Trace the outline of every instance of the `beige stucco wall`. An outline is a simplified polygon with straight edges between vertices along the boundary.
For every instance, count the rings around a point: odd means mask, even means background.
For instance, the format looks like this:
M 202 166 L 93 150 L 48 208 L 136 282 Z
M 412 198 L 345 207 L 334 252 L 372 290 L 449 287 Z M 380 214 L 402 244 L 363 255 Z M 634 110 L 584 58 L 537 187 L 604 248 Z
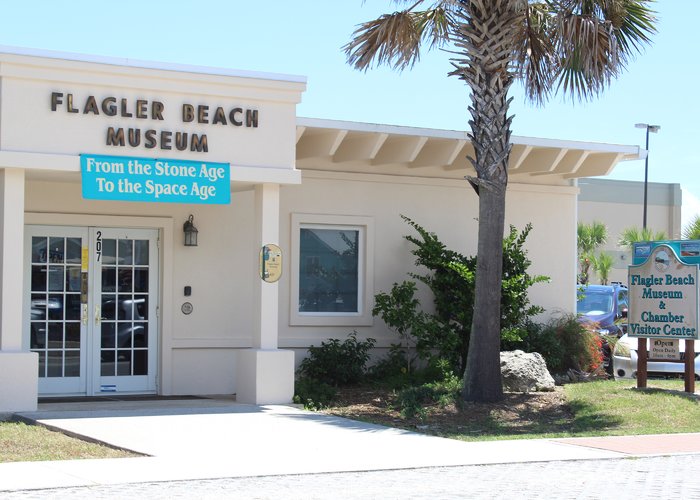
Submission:
M 373 217 L 375 234 L 373 292 L 389 291 L 393 283 L 409 279 L 408 273 L 425 271 L 414 267 L 414 257 L 411 253 L 412 245 L 403 238 L 415 232 L 400 219 L 400 214 L 408 216 L 428 230 L 434 232 L 450 248 L 468 255 L 476 254 L 478 199 L 473 190 L 463 181 L 356 174 L 339 174 L 304 172 L 302 185 L 283 187 L 281 199 L 282 243 L 291 241 L 289 221 L 292 213 L 335 214 Z M 532 288 L 532 302 L 546 308 L 548 315 L 561 310 L 571 311 L 574 305 L 573 284 L 575 280 L 575 269 L 570 257 L 575 250 L 575 221 L 576 188 L 512 184 L 508 188 L 506 224 L 514 224 L 519 230 L 532 221 L 533 227 L 527 242 L 532 274 L 543 274 L 552 277 L 550 284 L 539 284 Z M 378 346 L 386 347 L 397 339 L 378 318 L 371 325 L 335 326 L 331 324 L 319 326 L 290 326 L 290 273 L 284 273 L 280 288 L 280 346 L 298 349 L 297 360 L 305 353 L 308 346 L 329 337 L 345 338 L 354 328 L 362 336 L 376 337 Z M 425 308 L 432 309 L 431 296 L 423 291 L 421 301 Z

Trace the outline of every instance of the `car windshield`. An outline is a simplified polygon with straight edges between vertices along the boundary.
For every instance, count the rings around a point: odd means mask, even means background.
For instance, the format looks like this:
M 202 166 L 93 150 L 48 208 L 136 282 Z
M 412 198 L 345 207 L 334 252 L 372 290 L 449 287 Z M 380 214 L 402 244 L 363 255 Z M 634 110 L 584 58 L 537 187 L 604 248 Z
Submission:
M 585 315 L 601 315 L 611 312 L 613 307 L 613 295 L 609 292 L 601 292 L 590 290 L 586 290 L 579 298 L 577 305 L 577 313 Z

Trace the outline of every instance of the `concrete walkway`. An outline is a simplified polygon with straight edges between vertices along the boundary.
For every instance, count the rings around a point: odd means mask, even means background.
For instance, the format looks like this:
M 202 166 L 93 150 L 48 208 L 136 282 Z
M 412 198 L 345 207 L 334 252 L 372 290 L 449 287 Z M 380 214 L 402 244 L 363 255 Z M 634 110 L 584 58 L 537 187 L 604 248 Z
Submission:
M 653 436 L 464 442 L 430 436 L 324 415 L 286 406 L 259 406 L 245 405 L 222 399 L 46 404 L 41 404 L 38 412 L 24 413 L 19 415 L 51 427 L 147 455 L 139 458 L 8 463 L 0 464 L 0 492 L 4 491 L 164 481 L 339 472 L 347 472 L 469 465 L 579 460 L 649 456 L 682 453 L 700 453 L 700 434 Z

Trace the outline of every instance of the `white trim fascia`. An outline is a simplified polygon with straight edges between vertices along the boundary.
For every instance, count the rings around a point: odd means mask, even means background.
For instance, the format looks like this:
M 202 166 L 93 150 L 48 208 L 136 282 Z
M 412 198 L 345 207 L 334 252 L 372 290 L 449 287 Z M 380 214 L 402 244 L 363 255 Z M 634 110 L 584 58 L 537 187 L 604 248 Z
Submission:
M 466 132 L 437 129 L 433 129 L 403 126 L 388 125 L 346 121 L 297 117 L 297 126 L 303 126 L 307 128 L 335 129 L 359 132 L 388 134 L 410 136 L 425 136 L 433 138 L 460 139 L 470 141 Z
M 468 132 L 451 130 L 422 128 L 346 121 L 297 117 L 297 126 L 307 127 L 306 133 L 309 128 L 338 129 L 359 132 L 387 134 L 410 136 L 425 136 L 429 138 L 435 138 L 465 140 L 469 142 Z M 643 149 L 637 146 L 588 142 L 571 140 L 551 139 L 522 136 L 511 136 L 511 144 L 535 147 L 557 148 L 571 150 L 584 150 L 594 152 L 604 152 L 619 153 L 624 155 L 624 160 L 635 160 L 643 158 L 642 153 Z
M 304 76 L 230 69 L 215 67 L 171 63 L 85 54 L 24 47 L 0 45 L 0 58 L 4 55 L 24 56 L 64 60 L 116 66 L 123 66 L 147 69 L 181 72 L 255 79 L 262 79 L 306 84 L 308 79 Z
M 316 180 L 347 181 L 414 185 L 443 187 L 461 189 L 468 189 L 471 194 L 473 190 L 466 180 L 412 176 L 400 176 L 380 174 L 326 171 L 322 170 L 307 170 L 302 171 L 302 179 Z M 508 192 L 555 193 L 578 194 L 578 188 L 573 187 L 569 184 L 564 185 L 531 184 L 527 183 L 508 182 L 507 187 Z

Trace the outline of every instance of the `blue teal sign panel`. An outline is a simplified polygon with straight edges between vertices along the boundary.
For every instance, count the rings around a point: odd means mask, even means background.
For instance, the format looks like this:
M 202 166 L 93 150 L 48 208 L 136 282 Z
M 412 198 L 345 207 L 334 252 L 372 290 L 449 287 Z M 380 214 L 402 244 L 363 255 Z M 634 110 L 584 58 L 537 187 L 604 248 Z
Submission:
M 661 241 L 643 242 L 637 242 L 633 244 L 633 265 L 641 265 L 648 259 L 654 249 L 659 246 L 664 245 L 670 247 L 681 262 L 685 264 L 700 264 L 700 240 L 659 240 Z
M 82 194 L 84 199 L 142 202 L 159 202 L 193 204 L 230 204 L 230 164 L 223 163 L 170 159 L 156 159 L 120 156 L 93 155 L 83 154 L 81 158 Z

